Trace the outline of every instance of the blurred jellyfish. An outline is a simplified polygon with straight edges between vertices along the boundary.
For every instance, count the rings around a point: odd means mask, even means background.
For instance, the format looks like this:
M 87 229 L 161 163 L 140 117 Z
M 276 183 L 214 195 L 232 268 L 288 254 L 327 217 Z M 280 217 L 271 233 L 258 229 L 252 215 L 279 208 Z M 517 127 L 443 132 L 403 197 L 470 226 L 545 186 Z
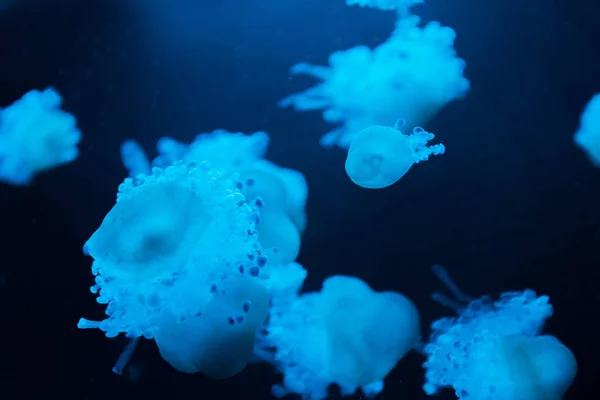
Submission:
M 275 366 L 284 376 L 282 385 L 275 385 L 272 393 L 278 398 L 295 392 L 304 399 L 317 400 L 326 398 L 328 386 L 338 384 L 343 395 L 350 395 L 360 388 L 369 398 L 383 390 L 383 380 L 399 360 L 417 343 L 419 334 L 419 315 L 412 302 L 400 294 L 393 292 L 375 292 L 365 283 L 359 279 L 345 276 L 333 276 L 324 281 L 322 292 L 283 297 L 284 301 L 274 302 L 265 328 L 257 339 L 255 353 Z M 298 291 L 299 285 L 292 287 Z
M 419 127 L 414 128 L 412 134 L 404 135 L 400 129 L 404 125 L 404 120 L 399 120 L 393 127 L 379 126 L 372 126 L 363 130 L 356 135 L 350 146 L 345 165 L 347 174 L 354 183 L 364 188 L 377 189 L 389 186 L 401 179 L 415 163 L 428 160 L 430 155 L 437 155 L 445 153 L 445 147 L 441 144 L 427 146 L 427 142 L 435 137 L 432 133 L 427 132 Z
M 574 139 L 575 143 L 583 150 L 585 151 L 589 159 L 596 167 L 600 167 L 600 94 L 596 94 L 586 106 L 581 116 L 580 128 L 575 134 Z
M 495 303 L 487 296 L 477 299 L 470 299 L 461 292 L 441 266 L 435 266 L 434 271 L 451 290 L 456 300 L 449 299 L 440 294 L 434 294 L 433 299 L 452 308 L 458 313 L 458 317 L 443 318 L 433 323 L 430 341 L 424 348 L 427 359 L 423 365 L 426 371 L 423 389 L 429 395 L 436 394 L 442 387 L 452 387 L 459 399 L 522 400 L 560 400 L 573 382 L 578 367 L 572 352 L 552 335 L 540 335 L 545 322 L 554 312 L 547 296 L 537 296 L 533 290 L 503 293 Z
M 391 10 L 396 10 L 399 15 L 404 15 L 412 7 L 419 4 L 422 4 L 426 1 L 422 0 L 346 0 L 346 4 L 349 6 L 357 5 L 361 7 L 375 8 L 386 11 Z
M 81 138 L 81 132 L 77 129 L 75 118 L 70 114 L 61 110 L 62 99 L 58 92 L 51 88 L 42 91 L 32 90 L 10 106 L 4 109 L 0 109 L 0 181 L 15 185 L 28 185 L 37 173 L 71 162 L 77 158 L 79 153 L 77 146 Z
M 320 83 L 302 92 L 288 96 L 278 103 L 280 107 L 292 106 L 298 111 L 322 110 L 324 119 L 328 122 L 341 125 L 321 138 L 321 144 L 326 147 L 337 145 L 344 148 L 349 147 L 355 135 L 369 126 L 378 125 L 384 126 L 392 124 L 399 114 L 405 118 L 408 130 L 424 125 L 445 105 L 464 96 L 470 87 L 470 82 L 462 75 L 466 65 L 464 61 L 457 57 L 453 46 L 456 35 L 453 29 L 441 26 L 438 22 L 431 22 L 423 27 L 418 26 L 420 19 L 413 15 L 399 20 L 396 29 L 386 42 L 372 50 L 365 46 L 358 46 L 345 51 L 335 51 L 329 58 L 329 67 L 300 63 L 292 67 L 290 73 L 294 75 L 305 74 L 320 79 Z

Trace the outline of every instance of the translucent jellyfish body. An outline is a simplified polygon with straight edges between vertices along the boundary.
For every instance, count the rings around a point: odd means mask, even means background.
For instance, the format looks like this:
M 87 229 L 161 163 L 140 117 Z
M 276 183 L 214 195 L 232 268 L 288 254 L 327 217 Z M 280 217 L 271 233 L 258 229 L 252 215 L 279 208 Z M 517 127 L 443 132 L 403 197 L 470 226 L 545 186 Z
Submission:
M 350 395 L 360 388 L 366 396 L 375 395 L 383 389 L 383 379 L 395 365 L 417 342 L 419 333 L 419 318 L 417 310 L 410 300 L 395 292 L 376 293 L 360 279 L 343 276 L 335 276 L 325 280 L 321 292 L 304 294 L 286 302 L 273 304 L 268 322 L 256 346 L 258 353 L 265 353 L 268 349 L 275 348 L 275 352 L 270 361 L 284 374 L 283 385 L 273 387 L 273 394 L 278 398 L 290 393 L 299 394 L 303 399 L 318 400 L 327 397 L 327 389 L 332 384 L 339 385 L 343 395 Z
M 0 109 L 0 181 L 15 185 L 26 185 L 30 183 L 35 174 L 75 160 L 79 154 L 77 146 L 81 138 L 81 133 L 76 127 L 76 120 L 72 115 L 61 110 L 62 98 L 54 89 L 49 88 L 43 91 L 32 90 L 10 106 L 4 109 Z
M 169 165 L 178 160 L 197 164 L 205 162 L 222 169 L 240 174 L 240 188 L 245 196 L 260 212 L 260 221 L 258 229 L 265 252 L 268 253 L 271 263 L 286 264 L 294 260 L 299 253 L 301 236 L 306 226 L 306 218 L 305 209 L 308 191 L 306 180 L 300 172 L 278 166 L 264 159 L 269 141 L 268 135 L 264 132 L 256 132 L 250 135 L 228 132 L 220 129 L 213 132 L 201 134 L 190 144 L 181 143 L 167 137 L 161 138 L 157 145 L 158 155 L 151 164 L 158 166 Z M 133 177 L 149 168 L 148 158 L 138 144 L 131 140 L 124 143 L 121 150 L 123 162 Z
M 154 168 L 151 175 L 129 178 L 120 186 L 116 204 L 83 248 L 94 259 L 92 271 L 97 278 L 91 292 L 100 294 L 96 301 L 106 305 L 107 318 L 99 323 L 81 318 L 78 327 L 83 328 L 99 328 L 110 338 L 124 332 L 130 338 L 144 337 L 155 340 L 164 359 L 183 373 L 201 372 L 211 377 L 224 378 L 239 372 L 250 359 L 256 329 L 263 323 L 268 311 L 269 293 L 260 280 L 260 270 L 267 259 L 261 255 L 255 227 L 256 216 L 239 190 L 235 177 L 202 164 L 196 167 L 176 163 L 166 169 Z M 122 369 L 125 358 L 116 369 Z
M 326 147 L 337 145 L 347 149 L 356 134 L 367 127 L 375 125 L 389 126 L 400 115 L 405 118 L 409 129 L 419 126 L 425 126 L 429 119 L 448 103 L 463 97 L 471 85 L 463 75 L 466 63 L 456 56 L 453 45 L 456 36 L 454 31 L 435 22 L 428 23 L 425 27 L 419 27 L 419 17 L 411 16 L 398 21 L 396 30 L 386 42 L 372 50 L 364 46 L 355 47 L 345 51 L 335 51 L 329 58 L 329 66 L 319 66 L 301 63 L 292 66 L 290 73 L 294 75 L 305 74 L 320 79 L 320 83 L 302 92 L 288 96 L 279 102 L 280 107 L 292 106 L 299 111 L 323 110 L 323 118 L 328 122 L 341 125 L 321 138 L 321 144 Z
M 427 394 L 435 394 L 443 387 L 452 387 L 459 399 L 505 400 L 560 400 L 573 381 L 578 366 L 572 352 L 552 335 L 540 335 L 545 322 L 554 312 L 547 296 L 538 296 L 531 290 L 503 293 L 498 301 L 494 302 L 487 296 L 477 299 L 471 299 L 461 293 L 442 268 L 436 265 L 436 271 L 452 290 L 459 302 L 447 298 L 439 294 L 434 294 L 434 299 L 457 310 L 458 317 L 444 318 L 434 322 L 431 327 L 433 331 L 429 342 L 424 348 L 427 358 L 423 365 L 426 371 L 424 389 Z
M 419 127 L 413 129 L 413 133 L 405 136 L 400 129 L 405 122 L 401 119 L 393 127 L 379 126 L 374 126 L 364 129 L 355 136 L 350 146 L 345 165 L 347 175 L 356 184 L 365 188 L 377 189 L 389 186 L 401 179 L 415 163 L 428 160 L 429 156 L 445 153 L 445 147 L 441 144 L 427 146 L 427 142 L 435 137 L 432 133 L 427 132 Z
M 596 167 L 600 167 L 600 94 L 596 94 L 586 106 L 581 116 L 580 126 L 574 137 L 575 143 L 586 152 L 590 160 Z

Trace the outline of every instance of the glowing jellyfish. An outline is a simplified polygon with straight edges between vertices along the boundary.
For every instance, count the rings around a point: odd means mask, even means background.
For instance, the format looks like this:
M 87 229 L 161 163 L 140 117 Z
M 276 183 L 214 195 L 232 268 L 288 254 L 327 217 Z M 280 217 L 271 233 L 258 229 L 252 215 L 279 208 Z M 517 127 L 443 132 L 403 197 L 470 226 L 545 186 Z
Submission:
M 560 400 L 573 382 L 577 369 L 577 363 L 571 351 L 552 335 L 540 335 L 545 322 L 554 312 L 547 296 L 537 296 L 533 290 L 503 293 L 495 303 L 487 295 L 477 300 L 463 295 L 441 266 L 435 266 L 434 270 L 452 292 L 457 301 L 435 293 L 434 299 L 454 309 L 459 317 L 444 318 L 434 322 L 431 327 L 433 331 L 429 343 L 423 348 L 428 360 L 422 365 L 426 368 L 424 390 L 429 395 L 436 394 L 441 388 L 452 387 L 459 399 L 522 400 Z
M 77 146 L 81 138 L 81 133 L 77 128 L 75 119 L 72 115 L 61 110 L 62 98 L 54 89 L 49 88 L 43 91 L 32 90 L 10 106 L 4 109 L 0 109 L 0 181 L 15 185 L 28 185 L 37 173 L 71 162 L 77 158 L 79 153 Z
M 272 392 L 277 398 L 292 393 L 299 394 L 303 399 L 318 400 L 327 398 L 327 388 L 333 384 L 339 385 L 343 395 L 350 395 L 360 388 L 369 397 L 383 390 L 383 379 L 395 365 L 417 342 L 419 334 L 419 315 L 413 303 L 405 297 L 395 292 L 375 292 L 365 283 L 359 279 L 345 276 L 333 276 L 324 282 L 321 292 L 305 294 L 273 304 L 268 322 L 262 335 L 258 337 L 255 352 L 278 368 L 284 374 L 283 385 L 276 385 Z M 270 357 L 269 352 L 273 347 L 275 352 Z
M 456 35 L 453 29 L 441 26 L 438 22 L 431 22 L 423 27 L 419 26 L 420 19 L 414 15 L 398 21 L 396 29 L 386 42 L 372 50 L 365 46 L 359 46 L 343 51 L 337 51 L 329 56 L 329 66 L 319 66 L 301 62 L 291 67 L 291 75 L 305 74 L 320 80 L 318 84 L 302 92 L 290 95 L 277 103 L 281 107 L 293 107 L 298 111 L 322 110 L 324 120 L 339 126 L 321 138 L 321 144 L 326 147 L 339 146 L 347 149 L 358 132 L 372 125 L 388 125 L 400 115 L 405 118 L 409 129 L 425 125 L 445 105 L 464 96 L 469 89 L 471 83 L 462 75 L 467 64 L 457 56 L 453 47 Z
M 387 187 L 395 183 L 406 174 L 413 164 L 428 160 L 430 155 L 437 155 L 445 153 L 445 147 L 441 144 L 427 146 L 427 142 L 435 137 L 434 134 L 428 132 L 419 127 L 413 129 L 413 133 L 409 135 L 403 134 L 400 129 L 405 121 L 400 119 L 393 127 L 379 126 L 374 126 L 364 129 L 356 135 L 349 149 L 345 165 L 347 174 L 354 183 L 365 188 L 376 189 Z
M 270 137 L 262 130 L 248 135 L 238 132 L 228 132 L 224 130 L 216 130 L 198 135 L 191 144 L 180 143 L 171 138 L 163 137 L 157 143 L 158 156 L 151 163 L 156 166 L 166 166 L 178 160 L 198 164 L 206 161 L 212 166 L 240 175 L 239 189 L 253 206 L 260 210 L 260 222 L 257 228 L 261 242 L 272 263 L 279 264 L 286 264 L 295 260 L 300 250 L 301 236 L 306 226 L 306 218 L 305 209 L 308 192 L 306 180 L 300 172 L 278 166 L 264 159 Z M 147 170 L 147 158 L 140 146 L 131 140 L 123 143 L 121 152 L 123 163 L 134 177 L 137 172 Z
M 99 322 L 81 319 L 78 325 L 81 329 L 100 328 L 109 338 L 124 333 L 135 341 L 139 337 L 155 339 L 163 359 L 182 372 L 201 372 L 210 377 L 225 378 L 238 372 L 250 361 L 256 329 L 264 322 L 269 306 L 269 293 L 260 276 L 260 269 L 266 265 L 266 257 L 262 255 L 255 226 L 257 216 L 238 189 L 239 183 L 234 175 L 204 165 L 192 166 L 179 162 L 165 169 L 155 167 L 151 175 L 128 179 L 120 186 L 116 204 L 83 248 L 94 260 L 92 268 L 97 283 L 90 289 L 99 295 L 97 302 L 107 304 L 106 313 L 109 317 Z M 122 371 L 132 350 L 129 346 L 115 368 L 116 372 Z
M 586 106 L 584 111 L 581 116 L 580 128 L 576 133 L 574 137 L 575 143 L 586 152 L 590 160 L 596 167 L 600 167 L 600 94 L 596 94 Z

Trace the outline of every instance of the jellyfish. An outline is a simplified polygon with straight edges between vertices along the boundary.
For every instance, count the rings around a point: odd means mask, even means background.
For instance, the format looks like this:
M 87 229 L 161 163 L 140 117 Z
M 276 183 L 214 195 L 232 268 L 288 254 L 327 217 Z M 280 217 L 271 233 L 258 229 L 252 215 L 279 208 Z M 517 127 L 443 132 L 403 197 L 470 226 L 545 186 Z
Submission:
M 303 174 L 292 169 L 284 168 L 264 159 L 269 141 L 268 133 L 260 131 L 247 135 L 240 132 L 230 132 L 223 130 L 216 130 L 212 132 L 199 134 L 191 144 L 185 144 L 168 137 L 161 138 L 157 144 L 158 155 L 152 162 L 153 166 L 163 167 L 179 160 L 189 163 L 198 163 L 206 162 L 216 168 L 239 174 L 239 183 L 241 192 L 252 206 L 260 211 L 260 218 L 257 227 L 261 242 L 272 263 L 284 265 L 295 260 L 300 250 L 301 237 L 306 227 L 306 214 L 305 210 L 308 192 L 306 180 Z M 136 142 L 129 140 L 122 145 L 122 159 L 131 176 L 135 176 L 135 172 L 147 170 L 147 166 L 144 162 L 147 158 L 141 147 L 132 145 Z
M 413 303 L 407 297 L 395 292 L 376 292 L 360 279 L 346 276 L 333 276 L 324 281 L 321 291 L 292 297 L 288 296 L 282 301 L 273 303 L 268 321 L 255 346 L 255 353 L 272 364 L 284 375 L 283 384 L 273 386 L 273 394 L 278 398 L 295 392 L 304 399 L 317 400 L 326 398 L 328 386 L 338 384 L 343 395 L 351 395 L 360 388 L 365 395 L 372 397 L 383 390 L 383 380 L 399 360 L 417 343 L 419 334 L 419 315 Z M 269 349 L 274 349 L 274 353 L 268 357 Z
M 596 167 L 600 167 L 600 94 L 596 94 L 589 102 L 586 106 L 581 116 L 580 128 L 575 134 L 574 139 L 575 143 L 583 150 L 585 151 L 589 159 Z
M 177 162 L 166 168 L 154 167 L 151 174 L 127 179 L 120 185 L 116 204 L 84 246 L 84 251 L 93 258 L 92 271 L 95 276 L 95 284 L 90 291 L 98 294 L 97 303 L 106 304 L 107 319 L 94 321 L 82 318 L 77 325 L 82 329 L 97 328 L 105 332 L 107 337 L 114 337 L 122 333 L 135 341 L 139 338 L 154 339 L 163 358 L 174 368 L 187 373 L 199 372 L 214 378 L 225 378 L 236 374 L 251 360 L 256 330 L 263 324 L 268 311 L 270 294 L 259 273 L 268 260 L 262 253 L 256 230 L 256 214 L 240 191 L 237 175 L 211 168 L 205 163 L 194 165 Z M 115 367 L 115 371 L 122 371 L 133 349 L 129 346 Z
M 442 318 L 431 325 L 432 331 L 429 342 L 423 349 L 427 359 L 423 365 L 426 371 L 423 389 L 429 395 L 436 394 L 441 388 L 452 387 L 459 399 L 522 400 L 560 400 L 573 382 L 577 369 L 577 362 L 571 351 L 554 336 L 541 334 L 545 322 L 554 312 L 547 296 L 539 296 L 532 290 L 503 293 L 498 301 L 493 302 L 488 295 L 476 300 L 462 294 L 442 266 L 435 266 L 434 271 L 451 290 L 456 300 L 435 293 L 433 299 L 455 310 L 459 317 Z
M 78 157 L 79 152 L 77 146 L 81 138 L 81 133 L 77 128 L 74 116 L 60 109 L 62 98 L 56 90 L 49 88 L 42 91 L 32 90 L 8 107 L 0 110 L 0 181 L 14 185 L 23 186 L 30 184 L 36 174 L 73 161 Z
M 401 179 L 415 163 L 428 160 L 430 155 L 444 154 L 445 148 L 443 144 L 427 146 L 427 142 L 434 138 L 434 134 L 430 133 L 419 127 L 414 128 L 412 134 L 404 135 L 400 129 L 404 124 L 404 120 L 398 120 L 393 127 L 379 126 L 372 126 L 363 130 L 356 135 L 350 146 L 345 165 L 346 173 L 355 184 L 364 188 L 377 189 L 389 186 Z
M 290 75 L 308 75 L 321 81 L 316 85 L 301 92 L 287 96 L 278 102 L 278 107 L 292 107 L 299 111 L 322 110 L 323 120 L 337 126 L 321 138 L 321 145 L 327 148 L 337 146 L 347 149 L 360 131 L 374 125 L 389 125 L 401 115 L 405 118 L 408 129 L 426 125 L 433 116 L 448 103 L 464 97 L 470 86 L 469 80 L 464 77 L 465 61 L 457 57 L 454 47 L 455 33 L 453 29 L 441 26 L 438 22 L 430 22 L 423 27 L 419 26 L 420 18 L 412 15 L 399 19 L 395 30 L 387 41 L 373 49 L 362 46 L 332 53 L 329 58 L 329 66 L 323 66 L 299 63 L 291 67 Z

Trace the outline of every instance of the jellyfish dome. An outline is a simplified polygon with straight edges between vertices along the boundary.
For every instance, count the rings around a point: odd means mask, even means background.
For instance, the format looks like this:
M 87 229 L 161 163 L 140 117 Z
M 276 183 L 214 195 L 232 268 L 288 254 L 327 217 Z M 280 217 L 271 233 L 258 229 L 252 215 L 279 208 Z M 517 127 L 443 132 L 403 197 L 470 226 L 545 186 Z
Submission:
M 430 133 L 419 127 L 414 128 L 412 134 L 404 135 L 400 129 L 405 122 L 400 119 L 393 127 L 375 126 L 367 128 L 358 133 L 350 145 L 345 165 L 346 173 L 353 182 L 359 186 L 366 188 L 377 189 L 389 186 L 401 179 L 415 163 L 428 160 L 429 156 L 442 154 L 446 151 L 443 144 L 427 146 L 427 142 L 435 137 L 434 134 Z
M 269 292 L 260 279 L 260 270 L 267 260 L 262 255 L 255 224 L 258 217 L 240 191 L 237 176 L 210 168 L 206 163 L 195 166 L 179 162 L 164 169 L 155 167 L 150 175 L 127 179 L 120 185 L 116 204 L 106 216 L 98 229 L 85 244 L 84 251 L 94 259 L 92 269 L 96 283 L 90 290 L 99 294 L 97 301 L 106 305 L 107 318 L 99 322 L 81 319 L 78 325 L 82 329 L 99 328 L 110 338 L 124 332 L 130 338 L 144 337 L 155 340 L 164 359 L 178 370 L 189 373 L 200 372 L 215 378 L 226 378 L 242 370 L 251 357 L 256 329 L 264 322 L 269 306 Z
M 278 398 L 294 392 L 304 399 L 317 400 L 326 398 L 328 386 L 336 383 L 341 389 L 343 395 L 350 395 L 360 388 L 366 396 L 372 396 L 383 390 L 383 380 L 395 365 L 417 342 L 419 334 L 419 315 L 413 303 L 405 297 L 395 292 L 375 292 L 365 283 L 359 279 L 345 276 L 333 276 L 324 281 L 321 292 L 304 294 L 282 302 L 273 303 L 268 321 L 262 334 L 257 340 L 256 351 L 278 368 L 284 376 L 283 385 L 275 385 L 272 393 Z M 271 358 L 263 356 L 269 348 L 276 350 Z
M 436 394 L 442 387 L 452 387 L 459 399 L 520 400 L 560 400 L 573 382 L 577 369 L 577 363 L 571 351 L 552 335 L 540 335 L 545 322 L 554 312 L 547 296 L 538 296 L 531 290 L 503 293 L 495 303 L 487 296 L 477 299 L 469 299 L 460 293 L 441 267 L 437 267 L 438 272 L 453 291 L 460 304 L 439 294 L 434 294 L 434 299 L 457 310 L 458 317 L 443 318 L 431 324 L 432 332 L 429 343 L 423 348 L 428 360 L 423 365 L 426 371 L 423 389 L 429 395 Z

